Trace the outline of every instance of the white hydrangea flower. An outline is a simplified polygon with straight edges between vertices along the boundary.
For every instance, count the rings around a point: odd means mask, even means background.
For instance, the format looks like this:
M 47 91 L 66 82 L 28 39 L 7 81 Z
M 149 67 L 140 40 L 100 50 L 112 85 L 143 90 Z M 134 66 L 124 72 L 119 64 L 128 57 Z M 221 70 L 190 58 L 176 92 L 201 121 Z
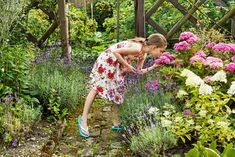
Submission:
M 206 117 L 206 115 L 207 111 L 205 110 L 201 110 L 198 114 L 202 117 Z
M 210 119 L 208 121 L 209 124 L 213 124 L 214 122 L 214 120 Z
M 189 125 L 193 125 L 194 123 L 195 122 L 191 119 L 192 120 L 188 120 L 187 122 Z
M 235 81 L 233 81 L 230 87 L 227 92 L 229 95 L 235 95 Z
M 203 127 L 197 125 L 196 127 L 195 125 L 195 129 L 199 131 L 201 131 L 199 130 Z
M 196 87 L 197 87 L 203 83 L 205 82 L 198 76 L 194 74 L 194 75 L 189 76 L 186 80 L 185 84 L 187 85 L 185 86 Z
M 180 89 L 177 93 L 177 96 L 175 97 L 180 98 L 184 96 L 188 95 L 188 93 L 184 90 Z
M 170 112 L 168 111 L 164 111 L 163 115 L 166 117 L 170 115 Z
M 171 125 L 172 123 L 172 121 L 165 119 L 162 118 L 161 121 L 162 127 L 167 127 Z
M 203 82 L 200 86 L 199 90 L 199 94 L 202 95 L 211 95 L 213 91 L 212 87 L 204 83 Z
M 182 117 L 175 117 L 175 122 L 182 122 Z
M 159 109 L 155 107 L 150 107 L 148 111 L 149 114 L 153 114 L 153 113 L 158 111 Z
M 192 75 L 195 75 L 193 72 L 187 69 L 185 69 L 181 72 L 180 76 L 184 77 L 188 77 Z
M 219 71 L 211 77 L 211 80 L 214 81 L 222 82 L 227 83 L 227 80 L 225 71 L 221 70 Z
M 220 121 L 216 124 L 218 125 L 219 125 L 219 126 L 224 128 L 229 126 L 230 124 L 227 122 Z

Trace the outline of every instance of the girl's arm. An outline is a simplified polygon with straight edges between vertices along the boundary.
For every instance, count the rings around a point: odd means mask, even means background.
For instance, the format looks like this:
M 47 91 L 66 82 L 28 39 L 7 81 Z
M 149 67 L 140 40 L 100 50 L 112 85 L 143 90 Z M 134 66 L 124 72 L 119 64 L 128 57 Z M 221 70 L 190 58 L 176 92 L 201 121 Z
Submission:
M 136 72 L 136 69 L 134 67 L 127 63 L 127 61 L 121 56 L 124 55 L 134 55 L 139 52 L 138 51 L 138 50 L 131 48 L 122 48 L 114 50 L 112 52 L 119 62 L 124 65 L 127 69 L 128 71 L 132 72 Z
M 143 74 L 144 74 L 152 70 L 157 67 L 158 67 L 162 66 L 158 64 L 153 64 L 153 65 L 147 68 L 143 69 L 140 70 L 140 73 Z
M 145 53 L 142 59 L 140 59 L 137 63 L 137 70 L 141 70 L 143 68 L 144 62 L 147 56 L 147 53 Z

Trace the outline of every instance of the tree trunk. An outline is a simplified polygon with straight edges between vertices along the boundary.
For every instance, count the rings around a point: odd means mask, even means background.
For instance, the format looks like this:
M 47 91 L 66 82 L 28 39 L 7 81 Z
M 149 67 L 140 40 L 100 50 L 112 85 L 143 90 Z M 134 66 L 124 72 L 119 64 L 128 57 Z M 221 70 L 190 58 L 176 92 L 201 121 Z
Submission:
M 60 30 L 61 38 L 62 52 L 62 56 L 60 56 L 66 58 L 66 61 L 70 62 L 71 60 L 71 53 L 70 55 L 71 50 L 71 46 L 69 44 L 69 40 L 68 23 L 68 18 L 67 16 L 68 6 L 65 1 L 66 0 L 59 0 L 59 5 L 58 3 L 59 9 L 59 14 Z

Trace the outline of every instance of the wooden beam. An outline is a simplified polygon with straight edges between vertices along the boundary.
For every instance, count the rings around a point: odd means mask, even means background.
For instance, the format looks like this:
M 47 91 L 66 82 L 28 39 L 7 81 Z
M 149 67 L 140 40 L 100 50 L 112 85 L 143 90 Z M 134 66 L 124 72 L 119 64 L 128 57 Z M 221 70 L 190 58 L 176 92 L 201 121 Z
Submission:
M 150 10 L 148 11 L 147 12 L 145 16 L 146 19 L 149 19 L 152 14 L 156 12 L 156 11 L 161 5 L 165 0 L 158 0 Z
M 224 1 L 220 0 L 214 0 L 215 4 L 219 6 L 226 7 L 227 7 L 227 5 Z
M 46 14 L 48 15 L 50 19 L 54 20 L 58 19 L 56 17 L 56 15 L 54 15 L 53 11 L 49 10 L 48 9 L 43 7 L 39 5 L 40 6 L 35 7 L 41 10 Z
M 38 46 L 41 47 L 42 47 L 43 43 L 45 42 L 48 37 L 49 39 L 49 37 L 55 30 L 58 26 L 58 22 L 56 21 L 54 21 L 52 25 L 50 27 L 39 40 L 37 43 Z
M 169 39 L 174 35 L 174 33 L 178 31 L 178 30 L 189 18 L 197 9 L 199 7 L 207 0 L 198 0 L 194 5 L 183 18 L 182 18 L 175 24 L 171 30 L 167 33 L 166 38 Z
M 120 0 L 117 0 L 117 20 L 116 18 L 117 22 L 117 26 L 116 37 L 117 42 L 119 42 L 120 32 Z
M 163 29 L 155 22 L 150 18 L 146 20 L 148 21 L 147 22 L 156 30 L 160 33 L 164 35 L 164 36 L 167 35 L 166 31 Z
M 222 25 L 230 18 L 235 15 L 235 7 L 234 7 L 227 13 L 226 13 L 224 17 L 217 22 L 218 23 L 214 25 L 213 28 L 217 28 L 221 25 Z
M 184 8 L 185 7 L 181 5 L 178 1 L 179 0 L 169 0 L 182 14 L 186 15 L 187 14 L 187 10 Z M 190 15 L 189 19 L 195 26 L 197 23 L 197 19 L 192 15 Z
M 140 37 L 144 37 L 145 35 L 145 19 L 144 4 L 144 0 L 135 0 L 135 15 L 136 31 L 136 36 Z

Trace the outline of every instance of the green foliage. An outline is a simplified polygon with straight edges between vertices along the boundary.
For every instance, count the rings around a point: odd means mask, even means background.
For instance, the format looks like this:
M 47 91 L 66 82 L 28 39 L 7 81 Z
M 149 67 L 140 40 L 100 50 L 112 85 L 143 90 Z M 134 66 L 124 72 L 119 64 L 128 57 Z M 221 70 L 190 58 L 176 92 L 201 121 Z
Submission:
M 133 136 L 131 139 L 131 145 L 130 147 L 133 152 L 142 152 L 146 153 L 150 155 L 154 155 L 159 154 L 164 155 L 164 152 L 169 149 L 175 146 L 177 142 L 177 140 L 175 136 L 170 132 L 164 129 L 159 127 L 155 127 L 148 130 L 142 130 L 138 136 Z
M 23 9 L 28 1 L 29 0 L 20 0 L 22 1 L 14 0 L 10 0 L 12 1 L 6 0 L 0 0 L 0 6 L 1 10 L 0 15 L 0 44 L 4 44 L 4 45 L 8 43 L 10 37 L 12 32 L 13 31 L 16 24 L 21 17 L 21 13 Z
M 0 84 L 1 89 L 0 96 L 2 96 L 7 93 L 13 93 L 19 96 L 23 96 L 25 93 L 29 93 L 29 89 L 28 91 L 29 85 L 29 63 L 30 55 L 24 49 L 24 47 L 17 46 L 15 47 L 5 47 L 1 48 L 0 61 L 1 62 L 0 67 L 1 71 L 0 72 L 1 79 Z M 30 53 L 30 49 L 28 49 L 29 51 Z
M 47 105 L 49 102 L 51 91 L 53 88 L 56 92 L 58 97 L 60 97 L 61 101 L 61 107 L 64 108 L 66 107 L 72 109 L 80 102 L 81 102 L 81 98 L 84 91 L 84 82 L 86 78 L 85 75 L 80 72 L 79 67 L 70 65 L 71 64 L 66 64 L 61 61 L 62 62 L 55 63 L 47 62 L 39 64 L 34 65 L 31 72 L 32 80 L 32 90 L 38 98 L 41 104 L 45 106 L 47 109 Z
M 235 153 L 235 149 L 231 147 L 234 145 L 231 144 L 227 145 L 224 150 L 223 153 L 221 153 L 215 148 L 209 148 L 205 147 L 199 142 L 196 143 L 198 144 L 194 144 L 194 148 L 193 148 L 187 152 L 185 157 L 233 157 Z
M 28 105 L 28 102 L 23 99 L 24 98 L 15 97 L 11 95 L 7 95 L 3 97 L 1 97 L 0 108 L 0 135 L 4 135 L 4 141 L 6 142 L 10 142 L 14 139 L 20 139 L 23 135 L 29 131 L 31 126 L 36 122 L 40 120 L 41 115 L 41 111 L 40 107 L 36 107 Z
M 50 121 L 62 120 L 67 114 L 67 110 L 68 110 L 67 108 L 61 109 L 61 99 L 56 92 L 56 90 L 52 89 L 51 90 L 49 100 L 48 108 L 47 108 L 50 112 L 50 117 L 49 115 L 47 119 Z
M 98 29 L 99 31 L 103 31 L 103 24 L 106 18 L 111 18 L 113 15 L 113 9 L 114 7 L 112 3 L 107 1 L 100 1 L 96 3 L 95 4 L 94 16 L 96 21 L 97 21 L 98 25 Z

